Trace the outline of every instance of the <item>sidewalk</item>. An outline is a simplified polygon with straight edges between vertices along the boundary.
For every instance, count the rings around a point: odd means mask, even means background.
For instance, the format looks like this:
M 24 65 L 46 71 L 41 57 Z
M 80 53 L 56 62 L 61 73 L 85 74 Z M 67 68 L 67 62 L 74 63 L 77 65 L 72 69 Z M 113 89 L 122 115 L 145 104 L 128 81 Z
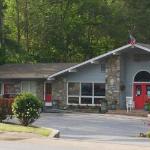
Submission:
M 36 134 L 31 133 L 17 132 L 0 132 L 0 140 L 21 140 L 33 138 L 42 138 L 44 137 Z
M 143 145 L 135 145 L 125 144 L 106 142 L 88 141 L 71 140 L 55 139 L 39 139 L 33 138 L 35 139 L 31 139 L 16 141 L 11 142 L 5 141 L 0 141 L 0 146 L 2 150 L 25 150 L 29 149 L 36 150 L 42 150 L 40 149 L 47 150 L 101 150 L 99 149 L 104 150 L 148 150 L 150 149 L 150 145 L 144 145 L 144 142 Z

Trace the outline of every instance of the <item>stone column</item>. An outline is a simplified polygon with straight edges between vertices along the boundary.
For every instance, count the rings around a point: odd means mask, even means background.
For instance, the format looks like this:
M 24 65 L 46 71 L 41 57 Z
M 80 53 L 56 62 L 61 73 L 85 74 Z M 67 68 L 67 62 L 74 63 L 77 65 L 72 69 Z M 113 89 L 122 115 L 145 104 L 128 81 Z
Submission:
M 65 107 L 67 104 L 67 83 L 63 77 L 62 77 L 55 79 L 52 83 L 52 99 L 57 101 L 58 99 L 60 106 L 61 107 Z
M 116 108 L 119 108 L 120 91 L 120 56 L 118 55 L 112 55 L 114 56 L 110 56 L 107 60 L 106 69 L 106 99 L 108 102 L 108 103 L 110 110 L 114 106 L 116 106 Z
M 39 97 L 42 101 L 44 98 L 44 80 L 39 81 L 41 80 L 37 81 L 37 87 L 36 91 L 37 97 Z

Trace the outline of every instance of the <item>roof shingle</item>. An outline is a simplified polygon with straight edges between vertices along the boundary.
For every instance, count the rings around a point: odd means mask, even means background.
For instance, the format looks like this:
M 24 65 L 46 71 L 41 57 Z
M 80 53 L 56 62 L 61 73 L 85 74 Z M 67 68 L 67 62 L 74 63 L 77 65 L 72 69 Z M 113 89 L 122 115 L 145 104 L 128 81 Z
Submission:
M 76 65 L 76 63 L 39 63 L 35 64 L 8 64 L 0 65 L 0 79 L 16 79 L 37 78 L 47 78 L 48 76 L 65 69 L 70 67 Z

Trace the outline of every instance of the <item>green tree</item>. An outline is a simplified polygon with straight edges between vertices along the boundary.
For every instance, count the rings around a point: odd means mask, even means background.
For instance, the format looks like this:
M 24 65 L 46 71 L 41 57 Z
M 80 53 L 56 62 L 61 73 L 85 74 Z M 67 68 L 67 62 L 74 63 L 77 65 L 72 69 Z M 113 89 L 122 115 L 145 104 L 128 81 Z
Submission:
M 133 1 L 135 0 L 124 0 L 126 13 L 126 22 L 128 29 L 136 35 L 137 40 L 145 43 L 149 43 L 150 37 L 150 1 L 144 0 L 140 1 L 140 0 Z
M 0 64 L 3 64 L 5 61 L 5 56 L 4 41 L 4 8 L 5 10 L 4 1 L 2 0 L 0 0 Z
M 0 18 L 4 18 L 2 12 L 5 16 L 3 27 L 6 30 L 3 30 L 4 39 L 6 47 L 6 62 L 15 63 L 22 63 L 29 62 L 33 63 L 40 62 L 80 62 L 106 52 L 127 43 L 129 31 L 135 35 L 138 41 L 149 43 L 150 33 L 150 6 L 150 2 L 146 0 L 141 1 L 127 0 L 37 0 L 5 0 L 7 7 L 5 11 L 1 8 Z

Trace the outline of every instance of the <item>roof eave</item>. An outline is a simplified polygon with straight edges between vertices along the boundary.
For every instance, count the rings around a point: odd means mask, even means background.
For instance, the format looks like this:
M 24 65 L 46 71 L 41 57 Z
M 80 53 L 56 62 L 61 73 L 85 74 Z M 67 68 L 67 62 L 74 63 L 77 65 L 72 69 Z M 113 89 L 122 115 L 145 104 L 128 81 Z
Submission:
M 127 45 L 121 47 L 106 53 L 101 55 L 88 60 L 78 64 L 74 66 L 73 66 L 61 71 L 49 76 L 47 80 L 51 80 L 50 79 L 64 73 L 69 72 L 69 70 L 75 69 L 79 67 L 92 62 L 105 57 L 113 54 L 119 51 L 127 48 L 131 46 L 131 44 L 127 44 Z
M 16 80 L 27 79 L 39 79 L 44 80 L 42 79 L 47 79 L 47 77 L 16 77 L 18 76 L 14 77 L 8 77 L 4 76 L 6 77 L 0 77 L 0 80 L 6 80 L 4 79 L 8 80 L 12 79 Z
M 135 44 L 135 47 L 142 49 L 148 52 L 150 52 L 150 49 L 139 44 Z

